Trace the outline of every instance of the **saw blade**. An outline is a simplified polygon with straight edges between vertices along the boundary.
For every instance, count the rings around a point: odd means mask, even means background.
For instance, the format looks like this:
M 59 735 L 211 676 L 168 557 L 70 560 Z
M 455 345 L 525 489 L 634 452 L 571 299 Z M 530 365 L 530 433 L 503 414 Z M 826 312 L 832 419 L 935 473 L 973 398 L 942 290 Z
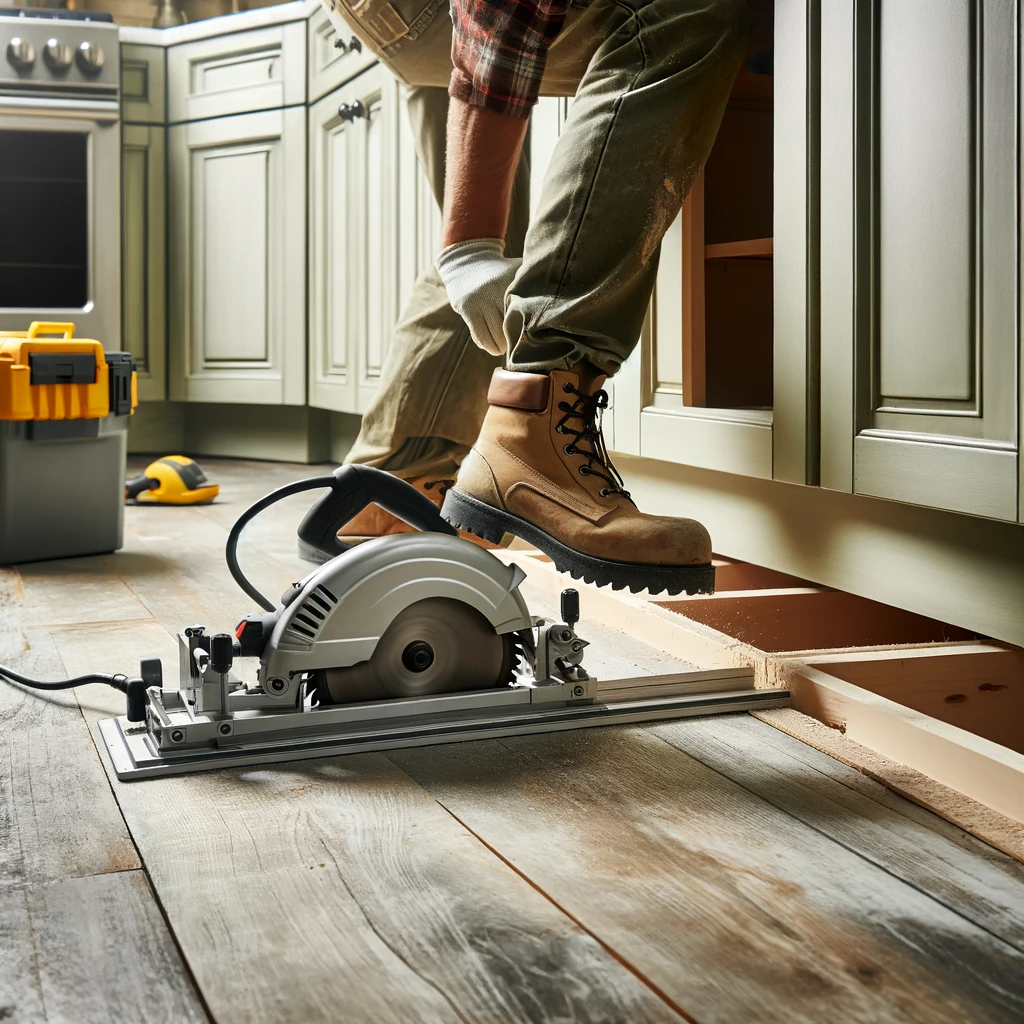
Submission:
M 394 619 L 381 637 L 371 659 L 353 666 L 314 673 L 311 682 L 316 689 L 316 698 L 324 703 L 345 703 L 421 696 L 499 687 L 512 681 L 519 650 L 516 634 L 497 634 L 489 622 L 476 610 L 461 602 L 445 598 L 430 598 L 409 606 Z

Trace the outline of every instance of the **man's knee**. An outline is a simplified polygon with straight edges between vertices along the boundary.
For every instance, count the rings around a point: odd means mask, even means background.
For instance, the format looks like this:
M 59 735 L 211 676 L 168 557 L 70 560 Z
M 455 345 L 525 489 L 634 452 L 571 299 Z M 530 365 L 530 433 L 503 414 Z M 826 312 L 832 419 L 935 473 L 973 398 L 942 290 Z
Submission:
M 722 50 L 732 53 L 745 47 L 751 33 L 751 9 L 746 0 L 705 0 L 708 10 L 708 17 L 716 28 Z

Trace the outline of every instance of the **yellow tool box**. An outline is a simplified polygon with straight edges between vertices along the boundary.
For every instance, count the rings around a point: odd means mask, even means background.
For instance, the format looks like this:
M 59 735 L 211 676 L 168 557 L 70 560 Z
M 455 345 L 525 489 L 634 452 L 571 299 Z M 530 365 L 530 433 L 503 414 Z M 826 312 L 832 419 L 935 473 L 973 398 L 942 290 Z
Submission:
M 74 324 L 35 322 L 25 332 L 0 332 L 0 565 L 113 551 L 122 545 L 127 425 L 137 405 L 137 378 L 134 358 L 125 352 L 105 352 L 100 341 L 74 338 Z

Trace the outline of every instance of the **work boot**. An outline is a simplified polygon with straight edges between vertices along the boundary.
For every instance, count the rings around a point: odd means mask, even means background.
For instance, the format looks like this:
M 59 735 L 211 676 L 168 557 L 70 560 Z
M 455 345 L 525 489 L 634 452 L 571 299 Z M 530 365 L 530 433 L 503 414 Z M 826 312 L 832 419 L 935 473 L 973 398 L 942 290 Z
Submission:
M 462 464 L 456 484 L 446 495 L 441 514 L 453 525 L 495 542 L 506 532 L 519 536 L 552 558 L 556 568 L 588 582 L 657 593 L 712 592 L 715 584 L 708 530 L 695 520 L 649 515 L 639 512 L 611 463 L 601 434 L 600 413 L 607 405 L 607 394 L 600 389 L 605 377 L 584 361 L 570 371 L 552 371 L 550 375 L 494 370 L 488 394 L 489 407 L 478 440 Z
M 339 542 L 350 547 L 378 537 L 404 533 L 416 532 L 415 528 L 375 504 L 370 504 L 345 525 L 337 534 Z M 451 478 L 440 479 L 432 475 L 427 475 L 407 482 L 440 506 L 447 491 L 455 481 Z M 461 533 L 463 537 L 487 548 L 495 546 L 469 533 Z

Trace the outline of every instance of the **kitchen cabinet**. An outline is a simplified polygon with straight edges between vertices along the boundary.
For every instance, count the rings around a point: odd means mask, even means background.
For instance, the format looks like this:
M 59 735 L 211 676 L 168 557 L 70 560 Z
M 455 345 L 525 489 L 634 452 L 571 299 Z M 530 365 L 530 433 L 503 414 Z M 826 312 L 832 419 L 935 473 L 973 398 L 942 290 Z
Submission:
M 394 325 L 421 268 L 433 260 L 439 243 L 440 213 L 418 166 L 396 79 L 379 64 L 312 105 L 309 111 L 309 317 L 310 333 L 309 402 L 316 407 L 351 413 L 364 413 L 377 389 Z
M 816 5 L 807 0 L 750 0 L 754 23 L 746 59 L 734 82 L 717 140 L 706 164 L 664 240 L 656 287 L 639 345 L 609 385 L 613 400 L 607 427 L 610 446 L 617 452 L 755 477 L 813 484 L 816 471 L 816 370 L 812 356 L 815 327 L 810 301 L 814 294 L 812 251 L 813 162 L 808 117 L 813 108 L 813 84 L 809 71 Z
M 306 102 L 306 25 L 303 20 L 280 25 L 223 35 L 172 46 L 168 52 L 168 118 L 174 123 L 302 104 Z
M 171 398 L 186 401 L 298 405 L 305 403 L 305 355 L 306 225 L 306 110 L 301 106 L 174 125 L 168 128 Z
M 830 488 L 1012 521 L 1021 517 L 1019 484 L 1018 179 L 1017 4 L 990 0 L 931 3 L 926 0 L 889 0 L 881 5 L 852 0 L 822 4 L 821 187 L 821 482 Z
M 166 48 L 159 46 L 121 44 L 120 51 L 122 121 L 126 123 L 165 124 L 166 118 Z
M 166 399 L 166 128 L 157 125 L 125 124 L 122 128 L 122 348 L 134 355 L 138 368 L 139 398 L 145 401 Z

